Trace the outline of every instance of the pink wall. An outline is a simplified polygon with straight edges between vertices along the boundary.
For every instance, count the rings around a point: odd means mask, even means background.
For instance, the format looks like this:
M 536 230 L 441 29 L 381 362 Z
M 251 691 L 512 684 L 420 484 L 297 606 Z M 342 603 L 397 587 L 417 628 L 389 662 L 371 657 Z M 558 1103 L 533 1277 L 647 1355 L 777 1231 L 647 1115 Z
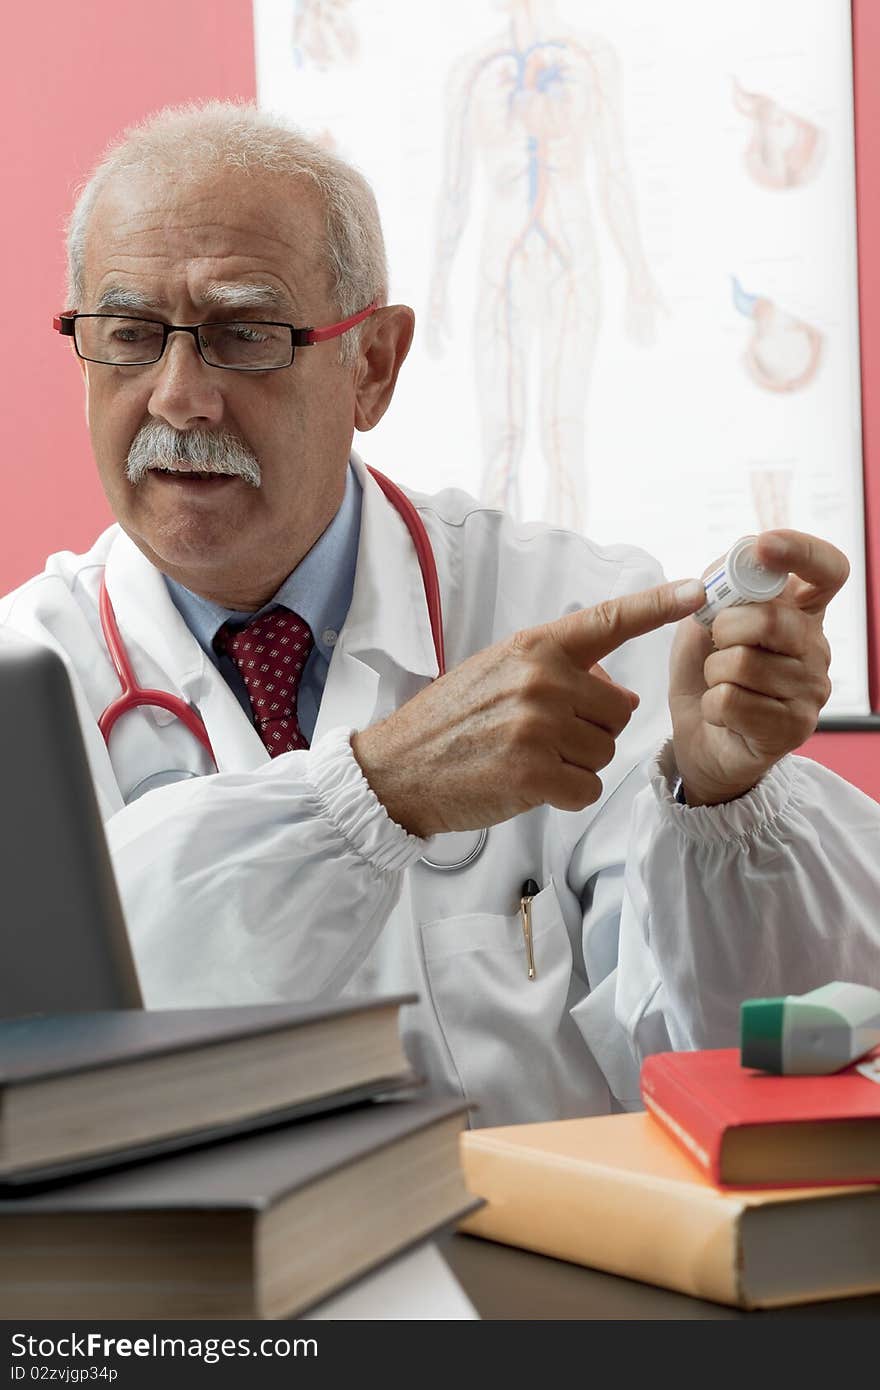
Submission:
M 880 86 L 876 76 L 880 54 L 880 7 L 875 0 L 853 0 L 854 55 L 859 274 L 863 438 L 865 481 L 870 684 L 872 709 L 880 712 L 880 605 L 877 586 L 880 579 L 880 155 L 875 134 L 880 126 Z M 867 733 L 827 733 L 814 736 L 801 751 L 831 768 L 880 801 L 880 730 Z M 846 588 L 835 602 L 846 602 Z
M 4 267 L 3 405 L 0 414 L 0 458 L 2 462 L 2 521 L 0 525 L 0 594 L 39 570 L 47 554 L 60 549 L 84 550 L 111 519 L 91 459 L 83 412 L 80 379 L 66 343 L 51 330 L 52 315 L 65 307 L 62 228 L 76 188 L 111 137 L 133 121 L 166 104 L 213 96 L 252 98 L 256 94 L 251 0 L 149 0 L 141 5 L 112 0 L 87 0 L 83 3 L 13 3 L 4 11 L 4 68 L 0 107 L 4 131 L 2 165 L 3 215 L 0 219 L 0 262 Z
M 5 63 L 0 109 L 6 131 L 2 168 L 5 216 L 0 221 L 0 261 L 6 268 L 4 291 L 6 321 L 18 324 L 15 341 L 5 338 L 0 443 L 3 482 L 0 530 L 0 594 L 39 570 L 46 555 L 61 548 L 84 550 L 110 518 L 91 461 L 77 374 L 66 345 L 51 330 L 51 316 L 63 307 L 64 268 L 61 232 L 74 190 L 110 138 L 126 124 L 165 104 L 206 97 L 254 97 L 255 89 L 251 0 L 151 0 L 140 6 L 113 0 L 89 0 L 76 4 L 10 6 L 4 18 Z M 880 86 L 872 77 L 880 60 L 880 5 L 874 0 L 853 0 L 856 53 L 858 204 L 861 255 L 860 278 L 864 425 L 873 708 L 880 708 L 880 607 L 875 601 L 880 553 L 880 258 L 880 193 L 877 151 L 869 146 L 869 133 L 880 128 Z M 803 750 L 880 799 L 880 733 L 817 734 Z

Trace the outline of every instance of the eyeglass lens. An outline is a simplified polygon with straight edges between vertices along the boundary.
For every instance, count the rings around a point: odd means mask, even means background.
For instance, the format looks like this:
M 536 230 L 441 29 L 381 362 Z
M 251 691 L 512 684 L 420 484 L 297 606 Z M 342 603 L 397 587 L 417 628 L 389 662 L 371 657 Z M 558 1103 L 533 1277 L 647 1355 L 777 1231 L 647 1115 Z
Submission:
M 198 337 L 202 356 L 210 365 L 256 370 L 289 365 L 292 359 L 291 333 L 289 327 L 257 322 L 228 322 L 199 326 Z M 102 315 L 78 317 L 75 327 L 77 348 L 82 357 L 110 365 L 147 365 L 160 360 L 165 337 L 163 324 L 149 320 Z

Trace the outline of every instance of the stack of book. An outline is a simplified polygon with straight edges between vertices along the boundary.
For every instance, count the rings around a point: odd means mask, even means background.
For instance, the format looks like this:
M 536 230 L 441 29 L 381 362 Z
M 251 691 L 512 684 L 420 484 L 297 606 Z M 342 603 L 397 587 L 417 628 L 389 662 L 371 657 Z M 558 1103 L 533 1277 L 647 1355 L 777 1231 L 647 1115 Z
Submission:
M 180 1011 L 121 1011 L 0 1021 L 0 1318 L 279 1318 L 299 1315 L 396 1258 L 427 1269 L 422 1244 L 476 1205 L 463 1180 L 457 1143 L 468 1114 L 462 1100 L 423 1093 L 415 1084 L 400 1043 L 399 1010 L 411 995 L 319 1008 L 281 1005 Z M 387 1272 L 376 1287 L 392 1288 Z
M 646 1112 L 476 1130 L 461 1135 L 462 1155 L 469 1188 L 488 1204 L 459 1224 L 462 1231 L 740 1308 L 766 1308 L 880 1291 L 880 1056 L 831 1076 L 778 1076 L 742 1068 L 737 1048 L 712 1051 L 656 1054 L 645 1061 L 640 1078 Z

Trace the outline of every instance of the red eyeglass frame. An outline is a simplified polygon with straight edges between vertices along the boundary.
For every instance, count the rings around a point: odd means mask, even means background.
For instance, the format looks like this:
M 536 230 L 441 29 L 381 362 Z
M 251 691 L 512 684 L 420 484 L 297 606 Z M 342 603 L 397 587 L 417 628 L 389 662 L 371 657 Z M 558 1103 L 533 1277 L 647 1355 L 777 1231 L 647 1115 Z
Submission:
M 374 300 L 368 307 L 345 319 L 324 327 L 297 328 L 289 323 L 280 321 L 258 320 L 272 326 L 283 326 L 291 331 L 291 361 L 282 367 L 268 368 L 260 370 L 279 370 L 292 366 L 297 348 L 325 342 L 341 335 L 376 312 L 380 305 Z M 66 310 L 53 317 L 53 329 L 63 336 L 68 336 L 74 339 L 75 352 L 80 356 L 75 337 L 75 325 L 78 318 L 106 317 L 139 318 L 139 315 L 80 314 L 73 310 Z M 155 361 L 159 361 L 164 353 L 171 332 L 186 332 L 192 335 L 201 356 L 197 335 L 198 329 L 208 324 L 180 325 L 161 323 L 164 332 L 162 349 Z M 221 370 L 243 370 L 234 368 L 217 367 Z M 154 365 L 154 363 L 129 364 L 131 365 Z M 234 320 L 234 322 L 247 322 L 247 320 Z M 218 366 L 212 363 L 205 363 L 210 366 Z

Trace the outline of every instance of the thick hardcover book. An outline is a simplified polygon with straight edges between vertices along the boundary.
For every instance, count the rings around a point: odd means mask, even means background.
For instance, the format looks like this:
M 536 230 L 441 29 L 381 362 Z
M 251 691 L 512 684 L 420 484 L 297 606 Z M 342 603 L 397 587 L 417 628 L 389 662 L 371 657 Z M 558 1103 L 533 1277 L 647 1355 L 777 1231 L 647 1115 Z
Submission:
M 725 1304 L 747 1308 L 782 1306 L 880 1291 L 880 1187 L 863 1186 L 727 1191 L 716 1189 L 649 1114 L 636 1113 L 468 1131 L 461 1139 L 465 1175 L 470 1191 L 488 1204 L 459 1224 L 465 1232 Z
M 280 1318 L 294 1315 L 461 1216 L 474 1206 L 461 1172 L 457 1141 L 468 1111 L 460 1096 L 386 1100 L 49 1188 L 0 1200 L 0 1318 L 189 1318 Z
M 832 1075 L 814 1076 L 773 1075 L 741 1067 L 738 1049 L 655 1054 L 644 1061 L 641 1073 L 642 1098 L 650 1112 L 715 1183 L 736 1187 L 880 1182 L 880 1065 L 865 1062 Z
M 405 995 L 319 1007 L 283 1004 L 184 1010 L 126 1010 L 0 1020 L 0 1185 L 31 1183 L 216 1138 L 301 1115 L 348 1104 L 413 1080 L 399 1038 L 399 1007 L 415 996 Z

